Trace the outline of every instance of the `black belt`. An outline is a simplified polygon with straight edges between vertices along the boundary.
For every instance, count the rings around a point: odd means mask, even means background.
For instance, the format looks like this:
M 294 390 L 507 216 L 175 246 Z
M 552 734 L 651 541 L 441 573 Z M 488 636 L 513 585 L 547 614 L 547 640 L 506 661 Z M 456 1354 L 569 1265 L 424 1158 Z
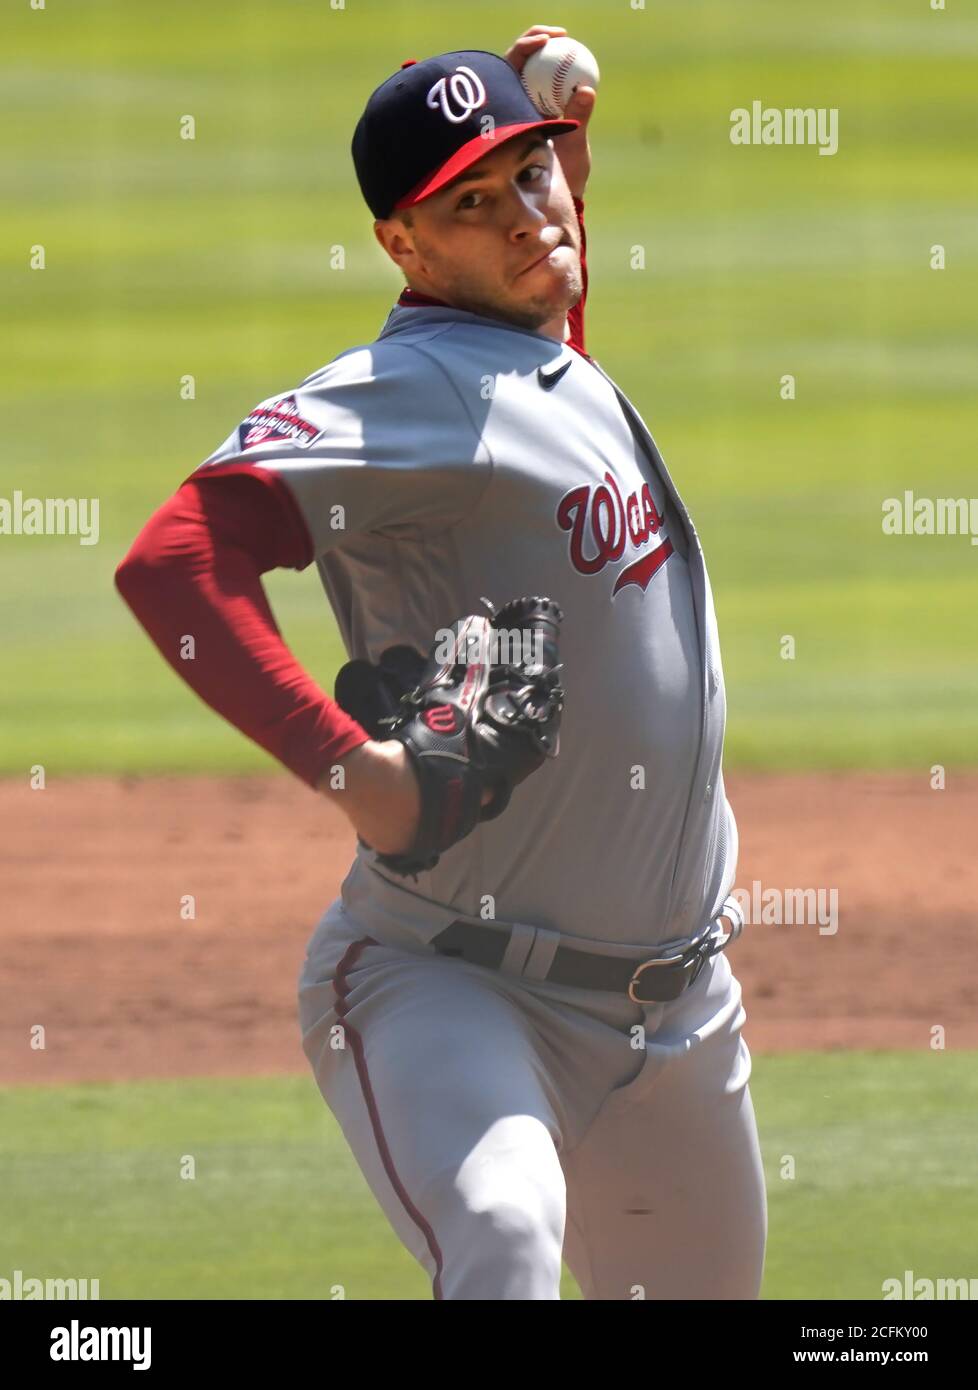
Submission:
M 742 924 L 734 922 L 730 933 L 718 937 L 717 932 L 709 933 L 684 949 L 638 962 L 579 950 L 567 945 L 558 944 L 545 978 L 546 982 L 583 988 L 625 993 L 636 1003 L 667 1002 L 676 999 L 696 980 L 707 960 L 725 947 L 739 934 Z M 501 965 L 509 940 L 509 933 L 498 927 L 456 919 L 432 940 L 431 944 L 439 954 L 461 958 L 473 964 L 497 969 Z

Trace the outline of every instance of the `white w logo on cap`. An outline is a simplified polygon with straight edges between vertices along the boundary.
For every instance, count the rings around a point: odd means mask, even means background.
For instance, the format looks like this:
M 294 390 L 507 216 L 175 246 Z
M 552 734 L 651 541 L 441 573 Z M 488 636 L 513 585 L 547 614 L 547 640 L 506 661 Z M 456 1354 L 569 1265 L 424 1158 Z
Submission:
M 487 95 L 482 81 L 472 69 L 460 65 L 450 78 L 441 77 L 428 92 L 426 103 L 429 108 L 434 109 L 439 105 L 446 119 L 457 124 L 465 121 L 472 112 L 486 103 Z M 456 113 L 450 105 L 450 101 L 462 110 Z

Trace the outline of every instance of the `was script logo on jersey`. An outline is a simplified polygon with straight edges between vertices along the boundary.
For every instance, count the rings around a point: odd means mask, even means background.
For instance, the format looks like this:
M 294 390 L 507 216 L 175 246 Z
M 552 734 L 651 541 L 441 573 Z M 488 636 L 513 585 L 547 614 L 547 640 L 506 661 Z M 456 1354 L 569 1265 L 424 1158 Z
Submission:
M 317 427 L 303 418 L 299 413 L 295 395 L 288 395 L 268 405 L 256 407 L 238 428 L 239 444 L 242 451 L 260 444 L 275 442 L 289 442 L 301 447 L 308 445 L 320 432 Z
M 647 483 L 624 499 L 610 470 L 600 486 L 581 485 L 568 491 L 558 503 L 556 518 L 561 529 L 570 532 L 569 548 L 571 564 L 583 575 L 598 574 L 609 564 L 621 560 L 627 551 L 644 551 L 620 570 L 612 590 L 613 597 L 629 584 L 634 584 L 644 591 L 655 574 L 673 552 L 673 546 L 663 529 L 664 524 Z

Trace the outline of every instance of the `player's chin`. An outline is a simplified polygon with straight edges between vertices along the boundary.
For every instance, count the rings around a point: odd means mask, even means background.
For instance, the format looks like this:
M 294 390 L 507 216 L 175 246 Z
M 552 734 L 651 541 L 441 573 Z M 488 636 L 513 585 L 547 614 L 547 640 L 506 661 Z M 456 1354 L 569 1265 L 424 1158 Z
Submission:
M 537 302 L 548 305 L 556 311 L 567 309 L 578 302 L 583 291 L 583 284 L 579 258 L 571 247 L 561 246 L 547 258 L 517 277 L 514 288 L 523 302 Z

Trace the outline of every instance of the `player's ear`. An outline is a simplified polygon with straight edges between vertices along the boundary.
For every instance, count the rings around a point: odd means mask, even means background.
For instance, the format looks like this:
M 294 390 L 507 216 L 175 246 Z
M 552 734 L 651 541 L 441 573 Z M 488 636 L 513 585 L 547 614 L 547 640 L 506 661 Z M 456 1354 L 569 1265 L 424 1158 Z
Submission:
M 416 253 L 410 229 L 400 217 L 374 221 L 373 230 L 378 243 L 399 268 L 405 270 L 415 261 Z

